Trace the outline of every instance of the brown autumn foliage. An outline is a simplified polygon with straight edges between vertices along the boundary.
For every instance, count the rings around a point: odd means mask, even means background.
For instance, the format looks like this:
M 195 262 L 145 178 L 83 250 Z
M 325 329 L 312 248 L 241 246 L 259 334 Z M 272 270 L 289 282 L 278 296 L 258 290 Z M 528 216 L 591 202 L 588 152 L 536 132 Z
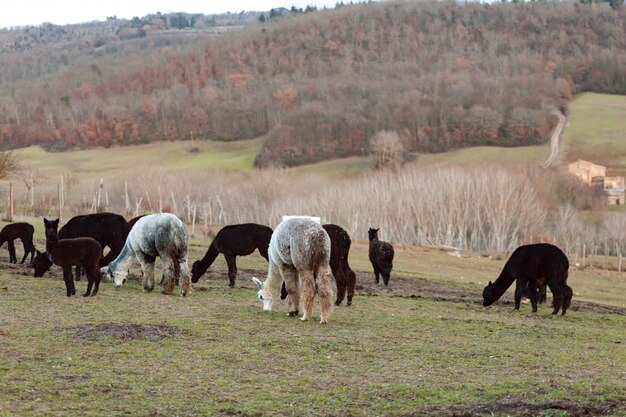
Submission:
M 82 35 L 74 27 L 56 29 L 57 39 L 23 48 L 0 48 L 0 148 L 7 149 L 38 144 L 50 149 L 125 145 L 152 141 L 186 139 L 191 136 L 234 140 L 267 135 L 266 143 L 256 159 L 257 165 L 291 165 L 328 158 L 368 153 L 370 137 L 383 130 L 398 132 L 406 152 L 436 152 L 477 145 L 517 146 L 545 142 L 556 121 L 549 113 L 553 106 L 565 110 L 574 93 L 584 90 L 626 94 L 626 10 L 602 4 L 554 3 L 491 4 L 439 2 L 380 2 L 281 18 L 218 35 L 199 31 L 173 34 L 146 23 L 143 37 L 122 38 L 103 29 Z M 20 30 L 0 31 L 0 40 L 23 41 Z

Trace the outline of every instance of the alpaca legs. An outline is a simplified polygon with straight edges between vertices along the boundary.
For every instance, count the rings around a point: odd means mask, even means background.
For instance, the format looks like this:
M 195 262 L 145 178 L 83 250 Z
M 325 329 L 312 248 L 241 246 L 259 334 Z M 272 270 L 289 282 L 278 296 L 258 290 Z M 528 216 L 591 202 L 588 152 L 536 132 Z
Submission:
M 329 315 L 332 310 L 332 274 L 329 268 L 323 267 L 318 270 L 317 289 L 318 294 L 320 298 L 320 317 L 321 315 L 320 323 L 327 323 Z
M 186 259 L 181 259 L 179 264 L 180 270 L 179 272 L 182 278 L 181 293 L 182 296 L 186 296 L 189 292 L 191 287 L 191 276 L 187 261 Z
M 75 288 L 72 274 L 71 270 L 71 266 L 69 267 L 64 267 L 63 270 L 63 277 L 66 288 L 66 295 L 69 297 L 75 294 L 76 292 Z
M 390 269 L 381 272 L 383 279 L 384 285 L 387 286 L 388 286 L 390 280 L 390 276 L 391 268 L 388 268 Z
M 17 263 L 16 252 L 15 248 L 14 241 L 10 240 L 6 242 L 8 243 L 7 244 L 9 253 L 9 262 L 12 263 Z
M 375 265 L 373 265 L 375 277 L 375 283 L 378 284 L 379 284 L 379 277 L 381 272 L 377 266 Z
M 228 268 L 229 286 L 230 288 L 234 288 L 237 275 L 236 257 L 233 255 L 226 256 L 225 254 L 225 258 L 227 263 Z
M 315 282 L 313 272 L 309 270 L 305 271 L 299 271 L 300 282 L 302 294 L 304 314 L 302 318 L 303 321 L 307 321 L 311 318 L 313 310 L 314 303 L 315 287 Z
M 341 268 L 337 268 L 337 269 L 333 271 L 333 276 L 334 275 L 337 287 L 337 297 L 335 303 L 336 306 L 339 306 L 342 302 L 345 296 L 347 284 L 348 277 L 344 274 L 344 272 Z
M 281 273 L 287 294 L 288 310 L 288 315 L 291 317 L 297 317 L 299 313 L 300 295 L 297 270 L 291 265 L 283 264 L 280 268 Z
M 563 300 L 564 296 L 563 291 L 560 284 L 554 280 L 552 281 L 548 281 L 548 285 L 553 295 L 553 310 L 552 315 L 556 315 L 561 308 L 563 304 Z
M 155 282 L 154 277 L 154 269 L 155 267 L 154 260 L 143 258 L 145 259 L 140 259 L 140 261 L 142 272 L 142 285 L 145 291 L 150 292 L 154 289 Z
M 516 281 L 516 285 L 514 297 L 515 306 L 515 310 L 520 310 L 521 300 L 526 289 L 528 285 L 528 281 L 525 279 L 521 278 L 517 278 Z
M 22 241 L 24 249 L 24 255 L 21 261 L 20 260 L 20 264 L 23 264 L 28 256 L 29 252 L 31 255 L 31 263 L 34 256 L 35 250 L 34 246 L 32 242 L 33 241 L 23 240 Z
M 101 276 L 96 263 L 96 265 L 83 265 L 86 274 L 88 279 L 88 289 L 84 296 L 90 296 L 88 295 L 94 296 L 98 293 L 100 281 L 101 281 Z M 91 288 L 93 288 L 93 290 L 90 295 Z
M 348 282 L 347 283 L 347 290 L 348 294 L 347 299 L 347 304 L 345 305 L 349 306 L 352 304 L 352 300 L 354 295 L 356 283 L 356 276 L 354 272 L 346 266 L 346 270 L 344 274 L 347 278 Z
M 570 307 L 572 298 L 573 296 L 573 292 L 572 288 L 565 284 L 564 285 L 564 299 L 562 309 L 562 315 L 565 315 L 567 309 Z

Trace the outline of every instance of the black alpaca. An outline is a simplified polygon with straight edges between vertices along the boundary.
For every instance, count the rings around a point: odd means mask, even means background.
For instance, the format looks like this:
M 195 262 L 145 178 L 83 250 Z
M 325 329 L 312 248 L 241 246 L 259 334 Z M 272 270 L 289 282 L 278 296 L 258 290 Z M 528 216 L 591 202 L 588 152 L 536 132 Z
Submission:
M 7 224 L 0 232 L 0 246 L 7 242 L 10 263 L 17 263 L 14 241 L 19 238 L 23 244 L 25 253 L 20 263 L 23 264 L 30 253 L 31 257 L 31 264 L 36 251 L 33 241 L 34 228 L 31 224 L 23 222 Z
M 219 254 L 222 253 L 227 263 L 228 267 L 229 287 L 234 287 L 237 274 L 236 257 L 249 255 L 257 249 L 264 258 L 268 261 L 268 249 L 270 240 L 273 232 L 271 228 L 266 226 L 252 223 L 246 223 L 226 226 L 219 231 L 212 242 L 203 258 L 193 263 L 192 268 L 192 282 L 195 284 L 211 265 Z
M 329 264 L 336 282 L 337 288 L 337 297 L 335 305 L 340 305 L 343 300 L 347 289 L 347 306 L 351 306 L 356 284 L 356 275 L 351 269 L 348 262 L 348 257 L 351 244 L 351 240 L 347 232 L 340 226 L 333 224 L 326 224 L 322 226 L 326 231 L 330 238 L 331 242 L 331 252 Z
M 76 265 L 80 265 L 85 269 L 88 280 L 88 285 L 87 290 L 84 296 L 95 296 L 98 291 L 101 278 L 98 267 L 98 263 L 101 257 L 102 252 L 102 248 L 99 242 L 92 238 L 76 238 L 59 240 L 57 231 L 58 227 L 59 219 L 50 221 L 44 218 L 45 233 L 46 239 L 46 252 L 44 253 L 38 251 L 33 263 L 35 269 L 34 276 L 39 277 L 43 276 L 53 263 L 63 268 L 63 278 L 65 283 L 67 296 L 75 295 L 76 291 L 72 275 L 72 266 Z
M 334 224 L 326 224 L 322 226 L 330 237 L 331 244 L 330 265 L 337 287 L 337 297 L 335 305 L 340 305 L 344 298 L 347 290 L 348 295 L 347 300 L 347 306 L 351 306 L 356 284 L 356 275 L 351 269 L 348 262 L 348 258 L 351 241 L 347 232 L 339 226 Z M 281 288 L 281 299 L 286 299 L 287 293 L 284 281 Z
M 388 285 L 390 278 L 390 273 L 393 267 L 394 249 L 390 243 L 378 240 L 377 234 L 379 230 L 370 228 L 368 231 L 369 243 L 369 259 L 373 267 L 375 276 L 375 282 L 379 284 L 379 275 L 382 275 L 384 284 Z
M 118 256 L 124 246 L 128 234 L 131 228 L 123 216 L 113 213 L 104 212 L 85 215 L 81 215 L 73 217 L 59 230 L 58 235 L 59 239 L 66 239 L 82 237 L 89 237 L 98 241 L 103 249 L 107 246 L 110 249 L 106 256 L 102 257 L 99 262 L 99 268 L 107 265 Z M 76 279 L 80 280 L 80 268 L 76 267 Z
M 561 308 L 564 316 L 571 303 L 573 292 L 567 283 L 569 264 L 567 257 L 559 248 L 550 244 L 540 243 L 517 247 L 506 263 L 498 279 L 494 283 L 490 281 L 483 291 L 483 306 L 488 306 L 499 299 L 510 286 L 516 280 L 515 301 L 515 309 L 519 309 L 522 296 L 525 290 L 529 290 L 533 313 L 537 311 L 538 289 L 544 281 L 553 293 L 553 314 L 557 314 Z

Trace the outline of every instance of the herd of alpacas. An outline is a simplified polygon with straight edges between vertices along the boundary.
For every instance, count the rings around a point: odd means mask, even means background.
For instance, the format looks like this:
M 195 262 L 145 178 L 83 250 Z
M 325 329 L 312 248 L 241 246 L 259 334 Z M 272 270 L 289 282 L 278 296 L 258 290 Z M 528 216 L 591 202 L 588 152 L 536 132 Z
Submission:
M 160 257 L 163 268 L 162 286 L 164 294 L 171 294 L 176 286 L 180 285 L 180 294 L 185 297 L 190 291 L 192 282 L 196 283 L 221 253 L 228 266 L 229 287 L 234 287 L 237 274 L 236 257 L 249 255 L 257 250 L 269 263 L 266 281 L 251 278 L 258 288 L 257 298 L 263 302 L 263 310 L 269 311 L 278 298 L 287 300 L 289 317 L 297 317 L 303 308 L 302 321 L 312 319 L 315 294 L 319 297 L 320 323 L 327 323 L 332 309 L 333 280 L 337 289 L 336 305 L 340 305 L 347 293 L 347 306 L 352 304 L 357 277 L 349 266 L 348 259 L 351 242 L 349 235 L 342 227 L 332 224 L 321 224 L 313 218 L 304 216 L 286 218 L 273 230 L 267 226 L 251 223 L 224 226 L 216 235 L 203 258 L 193 263 L 191 271 L 188 266 L 188 232 L 182 221 L 173 214 L 161 213 L 138 216 L 127 222 L 122 215 L 111 213 L 96 213 L 72 217 L 59 231 L 59 220 L 43 219 L 46 239 L 45 252 L 37 251 L 33 243 L 34 226 L 24 222 L 8 224 L 0 232 L 0 246 L 7 242 L 10 262 L 17 263 L 14 241 L 20 238 L 24 247 L 23 264 L 30 253 L 35 278 L 43 276 L 53 264 L 62 268 L 67 297 L 76 294 L 74 274 L 72 268 L 76 269 L 76 281 L 80 280 L 81 270 L 87 275 L 88 285 L 84 296 L 96 296 L 102 276 L 113 281 L 116 288 L 122 286 L 134 261 L 140 262 L 142 273 L 142 284 L 145 291 L 152 291 L 155 285 L 154 270 L 156 258 Z M 545 243 L 520 246 L 512 253 L 498 278 L 485 287 L 483 293 L 483 307 L 496 302 L 515 281 L 515 309 L 519 309 L 522 296 L 530 298 L 533 313 L 537 311 L 537 304 L 546 300 L 546 285 L 553 294 L 553 314 L 565 314 L 571 303 L 573 291 L 567 284 L 569 264 L 567 257 L 558 247 Z M 377 285 L 382 275 L 384 286 L 389 285 L 394 255 L 393 245 L 378 239 L 378 229 L 369 228 L 369 257 Z M 103 257 L 103 251 L 107 246 L 110 251 Z

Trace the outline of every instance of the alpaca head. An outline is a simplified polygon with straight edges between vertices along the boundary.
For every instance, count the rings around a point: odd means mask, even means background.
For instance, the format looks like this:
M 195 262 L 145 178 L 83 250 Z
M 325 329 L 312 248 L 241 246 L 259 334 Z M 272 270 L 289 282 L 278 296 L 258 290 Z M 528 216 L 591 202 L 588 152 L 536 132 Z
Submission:
M 377 234 L 380 229 L 379 228 L 377 229 L 369 228 L 368 233 L 368 237 L 370 241 L 375 240 L 379 239 L 378 238 Z
M 41 277 L 51 268 L 52 262 L 48 257 L 46 253 L 43 253 L 38 250 L 37 249 L 35 258 L 33 260 L 32 265 L 34 269 L 34 277 Z
M 200 272 L 201 266 L 201 262 L 199 261 L 195 261 L 192 266 L 191 270 L 192 274 L 192 283 L 197 283 L 202 275 L 203 273 Z
M 108 280 L 113 280 L 116 288 L 120 288 L 126 279 L 126 275 L 122 272 L 113 271 L 110 266 L 106 266 L 99 269 L 102 277 Z
M 256 285 L 258 289 L 257 298 L 263 302 L 263 311 L 271 311 L 272 305 L 272 299 L 268 292 L 264 291 L 264 283 L 255 277 L 253 277 L 252 280 Z
M 488 306 L 494 303 L 499 297 L 496 297 L 494 293 L 493 285 L 491 281 L 489 281 L 488 285 L 484 288 L 483 293 L 483 306 Z
M 48 220 L 44 217 L 45 235 L 46 239 L 48 240 L 56 238 L 58 235 L 58 231 L 59 219 L 53 220 Z

